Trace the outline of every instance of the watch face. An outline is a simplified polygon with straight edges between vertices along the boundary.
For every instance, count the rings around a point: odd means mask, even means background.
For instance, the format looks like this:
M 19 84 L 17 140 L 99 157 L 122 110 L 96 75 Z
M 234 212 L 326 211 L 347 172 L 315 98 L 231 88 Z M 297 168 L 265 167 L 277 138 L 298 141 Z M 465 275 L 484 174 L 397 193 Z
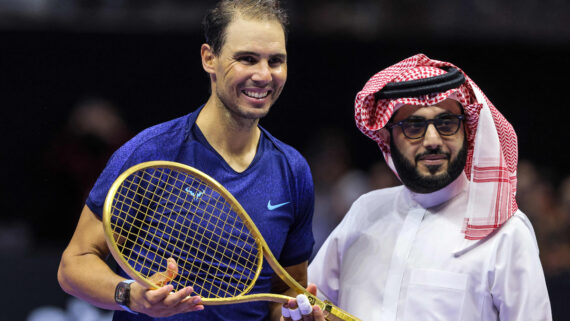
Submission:
M 127 304 L 129 294 L 130 286 L 130 284 L 127 284 L 123 282 L 120 282 L 117 286 L 115 293 L 115 301 L 120 304 L 125 305 Z
M 126 294 L 126 289 L 123 287 L 119 287 L 118 291 L 117 296 L 121 298 L 124 298 L 125 292 Z

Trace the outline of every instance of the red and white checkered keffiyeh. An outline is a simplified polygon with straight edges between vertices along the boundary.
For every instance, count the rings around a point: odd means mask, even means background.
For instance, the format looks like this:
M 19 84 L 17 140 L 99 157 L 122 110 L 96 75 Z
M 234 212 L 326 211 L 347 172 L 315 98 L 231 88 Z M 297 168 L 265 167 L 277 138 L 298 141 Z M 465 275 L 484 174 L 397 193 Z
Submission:
M 390 168 L 397 174 L 391 158 L 388 131 L 381 131 L 397 109 L 404 104 L 427 106 L 436 104 L 448 98 L 455 99 L 461 103 L 467 116 L 466 123 L 468 150 L 465 172 L 470 181 L 469 198 L 464 227 L 465 238 L 475 240 L 484 238 L 508 220 L 518 209 L 515 199 L 518 150 L 516 133 L 510 124 L 466 74 L 458 68 L 465 76 L 466 82 L 458 88 L 417 97 L 376 100 L 374 94 L 379 91 L 388 83 L 420 79 L 440 75 L 447 72 L 437 67 L 457 67 L 450 63 L 431 59 L 422 54 L 417 54 L 383 70 L 374 75 L 357 95 L 355 101 L 355 118 L 357 127 L 366 135 L 377 142 Z

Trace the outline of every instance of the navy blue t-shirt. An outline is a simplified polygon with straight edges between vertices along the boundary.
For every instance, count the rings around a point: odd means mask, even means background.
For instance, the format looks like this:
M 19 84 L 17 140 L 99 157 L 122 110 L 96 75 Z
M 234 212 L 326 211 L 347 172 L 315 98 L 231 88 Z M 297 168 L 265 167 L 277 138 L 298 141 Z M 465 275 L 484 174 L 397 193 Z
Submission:
M 195 123 L 201 108 L 185 116 L 154 126 L 143 131 L 117 150 L 111 158 L 92 189 L 86 202 L 87 206 L 96 214 L 101 216 L 104 200 L 111 185 L 120 174 L 133 165 L 146 161 L 157 160 L 175 161 L 197 168 L 220 182 L 238 201 L 256 224 L 272 252 L 282 265 L 286 267 L 300 263 L 309 259 L 314 243 L 312 232 L 312 220 L 314 201 L 313 183 L 309 167 L 306 161 L 296 150 L 273 137 L 262 128 L 259 145 L 253 161 L 245 171 L 239 173 L 232 169 L 226 162 L 209 144 Z M 136 315 L 123 311 L 115 311 L 114 320 L 266 320 L 268 316 L 268 302 L 254 302 L 223 306 L 206 306 L 205 310 L 164 318 L 154 319 L 141 314 Z M 270 292 L 273 270 L 264 262 L 264 267 L 251 293 L 265 293 Z M 120 270 L 120 274 L 128 278 L 124 271 Z

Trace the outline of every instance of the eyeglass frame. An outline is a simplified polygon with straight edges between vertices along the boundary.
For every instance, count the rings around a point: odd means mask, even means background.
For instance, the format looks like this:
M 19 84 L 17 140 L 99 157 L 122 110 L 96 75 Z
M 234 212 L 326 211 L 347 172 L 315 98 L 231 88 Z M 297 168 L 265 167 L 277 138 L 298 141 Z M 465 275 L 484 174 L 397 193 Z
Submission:
M 439 135 L 448 137 L 457 134 L 457 133 L 461 127 L 461 122 L 465 120 L 466 116 L 463 114 L 451 114 L 451 113 L 444 116 L 451 116 L 457 119 L 457 129 L 451 134 L 442 134 L 434 122 L 441 120 L 441 118 L 424 119 L 422 122 L 425 123 L 423 132 L 420 136 L 412 138 L 407 135 L 403 125 L 409 121 L 409 117 L 403 120 L 396 123 L 388 123 L 385 127 L 391 130 L 393 127 L 398 126 L 401 128 L 402 132 L 406 138 L 416 140 L 414 139 L 419 139 L 424 137 L 427 131 L 427 129 L 430 123 L 433 124 Z

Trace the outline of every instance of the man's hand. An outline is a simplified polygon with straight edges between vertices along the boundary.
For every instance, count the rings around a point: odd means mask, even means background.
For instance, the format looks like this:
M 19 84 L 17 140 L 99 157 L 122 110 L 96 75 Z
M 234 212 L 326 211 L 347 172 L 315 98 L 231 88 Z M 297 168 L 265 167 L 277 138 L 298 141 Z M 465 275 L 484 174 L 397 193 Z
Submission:
M 150 279 L 161 287 L 153 290 L 147 289 L 135 282 L 131 285 L 130 307 L 133 311 L 140 312 L 153 317 L 166 317 L 177 314 L 202 310 L 204 309 L 199 296 L 190 296 L 194 290 L 192 287 L 186 287 L 176 292 L 172 292 L 174 288 L 170 283 L 178 274 L 178 267 L 176 262 L 173 258 L 169 258 L 167 262 L 167 270 L 164 272 L 155 273 Z
M 316 305 L 311 307 L 309 303 L 308 299 L 304 294 L 299 294 L 296 299 L 292 299 L 287 303 L 283 305 L 282 310 L 283 321 L 296 321 L 300 320 L 307 321 L 325 321 L 324 315 L 322 310 Z M 309 284 L 306 290 L 310 293 L 316 296 L 317 291 L 317 287 L 313 284 Z

